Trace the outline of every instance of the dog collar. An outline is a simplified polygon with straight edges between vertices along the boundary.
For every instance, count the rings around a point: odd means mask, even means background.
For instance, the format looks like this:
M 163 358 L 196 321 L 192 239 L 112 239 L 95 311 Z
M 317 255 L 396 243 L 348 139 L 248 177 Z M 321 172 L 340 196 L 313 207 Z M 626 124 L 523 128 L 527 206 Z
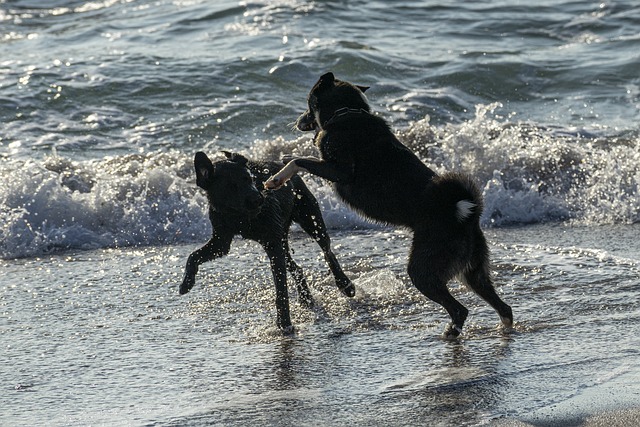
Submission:
M 349 107 L 344 107 L 335 111 L 334 115 L 322 125 L 322 129 L 334 122 L 338 119 L 346 115 L 351 114 L 365 114 L 369 115 L 371 113 L 362 108 L 358 109 L 348 108 Z

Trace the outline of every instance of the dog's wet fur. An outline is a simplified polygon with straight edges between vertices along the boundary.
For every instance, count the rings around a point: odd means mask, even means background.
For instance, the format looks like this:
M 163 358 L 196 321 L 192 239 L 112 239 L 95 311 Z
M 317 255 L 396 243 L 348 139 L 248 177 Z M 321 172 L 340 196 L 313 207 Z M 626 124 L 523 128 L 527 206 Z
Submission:
M 275 191 L 261 191 L 267 178 L 281 169 L 283 163 L 251 161 L 237 153 L 223 152 L 227 158 L 213 163 L 204 152 L 197 152 L 194 161 L 197 185 L 206 191 L 209 205 L 209 216 L 212 227 L 212 237 L 203 247 L 190 254 L 187 262 L 183 281 L 179 289 L 180 294 L 185 294 L 192 289 L 199 266 L 203 263 L 228 254 L 233 237 L 237 235 L 259 242 L 267 253 L 271 265 L 276 291 L 277 326 L 287 334 L 293 331 L 289 310 L 286 270 L 290 272 L 295 281 L 300 301 L 307 306 L 313 306 L 313 300 L 302 270 L 291 257 L 288 241 L 288 233 L 293 220 L 319 244 L 339 289 L 348 297 L 355 296 L 355 288 L 343 271 L 331 249 L 329 238 L 318 203 L 300 177 L 293 177 L 290 182 Z
M 452 320 L 443 334 L 447 339 L 459 336 L 469 311 L 452 296 L 447 287 L 449 281 L 456 276 L 495 309 L 506 327 L 511 327 L 513 323 L 512 309 L 496 294 L 490 272 L 488 247 L 479 223 L 483 207 L 481 193 L 470 177 L 459 173 L 436 174 L 394 136 L 387 123 L 381 118 L 371 114 L 364 92 L 367 88 L 336 79 L 331 72 L 321 76 L 308 95 L 308 110 L 299 117 L 296 124 L 299 130 L 316 132 L 315 141 L 322 158 L 288 158 L 286 166 L 266 182 L 265 188 L 278 188 L 302 170 L 329 180 L 338 195 L 351 207 L 366 217 L 382 223 L 409 227 L 414 233 L 408 266 L 408 273 L 413 283 L 421 293 L 446 309 Z

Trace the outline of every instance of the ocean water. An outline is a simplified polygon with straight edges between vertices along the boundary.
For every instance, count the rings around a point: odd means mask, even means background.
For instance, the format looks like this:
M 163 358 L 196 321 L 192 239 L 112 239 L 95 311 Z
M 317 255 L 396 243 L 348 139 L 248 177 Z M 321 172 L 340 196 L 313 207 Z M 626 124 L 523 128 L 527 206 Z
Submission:
M 639 369 L 640 293 L 640 7 L 633 1 L 599 2 L 554 1 L 394 2 L 144 0 L 68 1 L 0 0 L 0 418 L 0 425 L 478 425 L 501 423 L 583 425 L 597 410 L 621 411 L 640 403 Z M 473 175 L 483 190 L 485 208 L 482 223 L 490 243 L 498 291 L 514 309 L 516 324 L 513 331 L 503 331 L 493 310 L 454 281 L 452 291 L 472 311 L 462 338 L 452 343 L 439 338 L 448 318 L 442 309 L 419 295 L 404 272 L 410 234 L 373 224 L 347 209 L 321 179 L 303 176 L 321 205 L 338 259 L 359 290 L 354 300 L 345 299 L 336 291 L 316 245 L 295 226 L 290 237 L 296 260 L 303 266 L 319 306 L 311 311 L 291 300 L 296 334 L 283 338 L 274 327 L 273 287 L 266 257 L 256 243 L 237 239 L 228 257 L 202 266 L 195 289 L 187 297 L 176 294 L 187 255 L 210 236 L 205 196 L 196 188 L 191 162 L 196 151 L 236 150 L 254 158 L 278 159 L 284 154 L 316 154 L 309 135 L 292 130 L 292 123 L 305 108 L 308 89 L 327 70 L 339 78 L 371 87 L 366 93 L 375 113 L 387 119 L 402 140 L 436 171 L 463 170 Z

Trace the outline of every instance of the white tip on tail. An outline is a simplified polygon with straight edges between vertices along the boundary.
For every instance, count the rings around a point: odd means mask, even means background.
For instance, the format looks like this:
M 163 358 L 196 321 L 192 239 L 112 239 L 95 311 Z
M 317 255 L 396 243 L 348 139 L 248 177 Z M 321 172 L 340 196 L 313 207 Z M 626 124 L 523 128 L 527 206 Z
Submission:
M 466 220 L 469 216 L 473 214 L 473 211 L 476 206 L 476 204 L 469 200 L 461 200 L 456 203 L 456 217 L 459 222 Z

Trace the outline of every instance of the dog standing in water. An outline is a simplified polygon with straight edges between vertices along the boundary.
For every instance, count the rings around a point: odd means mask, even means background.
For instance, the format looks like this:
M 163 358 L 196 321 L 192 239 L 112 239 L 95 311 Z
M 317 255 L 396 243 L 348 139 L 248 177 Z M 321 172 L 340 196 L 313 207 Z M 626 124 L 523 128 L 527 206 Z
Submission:
M 300 177 L 294 177 L 289 184 L 278 190 L 269 192 L 265 196 L 257 188 L 262 188 L 266 179 L 281 168 L 282 164 L 271 162 L 254 162 L 236 153 L 223 152 L 228 159 L 213 163 L 203 152 L 197 152 L 194 161 L 197 185 L 206 191 L 209 204 L 209 216 L 212 227 L 212 237 L 203 247 L 190 254 L 186 266 L 183 281 L 179 289 L 179 294 L 186 294 L 192 289 L 200 264 L 228 254 L 233 237 L 237 235 L 259 242 L 264 248 L 270 261 L 276 289 L 277 326 L 287 334 L 293 331 L 289 310 L 286 270 L 291 273 L 296 283 L 301 302 L 309 307 L 314 304 L 302 270 L 292 259 L 288 243 L 288 234 L 291 223 L 295 222 L 318 243 L 333 274 L 338 288 L 348 297 L 355 296 L 355 288 L 342 270 L 330 246 L 330 240 L 317 202 Z
M 264 184 L 267 189 L 277 189 L 302 170 L 330 181 L 340 198 L 355 210 L 367 217 L 383 223 L 409 227 L 414 233 L 408 267 L 408 273 L 413 283 L 421 293 L 446 309 L 452 320 L 444 332 L 444 337 L 453 338 L 459 336 L 469 311 L 452 296 L 446 284 L 456 276 L 493 307 L 506 327 L 511 327 L 513 323 L 512 308 L 500 299 L 493 286 L 490 272 L 488 246 L 479 224 L 482 208 L 481 192 L 467 175 L 451 173 L 440 176 L 430 169 L 411 151 L 396 138 L 384 120 L 371 114 L 364 92 L 368 88 L 335 79 L 333 73 L 327 73 L 320 78 L 308 94 L 308 110 L 299 117 L 296 124 L 300 131 L 316 131 L 315 142 L 321 152 L 321 158 L 290 158 L 286 166 Z

